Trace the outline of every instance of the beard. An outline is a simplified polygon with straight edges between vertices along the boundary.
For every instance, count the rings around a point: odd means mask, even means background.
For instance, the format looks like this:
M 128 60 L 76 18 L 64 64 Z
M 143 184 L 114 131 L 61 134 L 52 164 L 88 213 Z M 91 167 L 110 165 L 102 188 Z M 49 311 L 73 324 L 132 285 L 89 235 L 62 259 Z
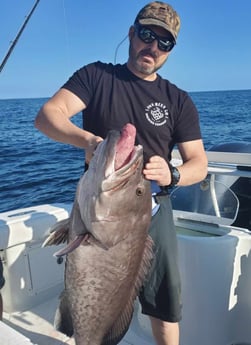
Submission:
M 156 61 L 158 57 L 157 53 L 152 51 L 151 48 L 147 48 L 142 50 L 138 52 L 134 49 L 132 44 L 130 41 L 129 50 L 129 59 L 131 64 L 132 64 L 136 71 L 146 76 L 148 76 L 154 73 L 158 70 L 163 66 L 167 59 L 167 56 L 162 62 L 158 63 Z M 145 56 L 151 56 L 155 63 L 151 65 L 145 61 L 146 62 L 143 61 L 144 57 Z

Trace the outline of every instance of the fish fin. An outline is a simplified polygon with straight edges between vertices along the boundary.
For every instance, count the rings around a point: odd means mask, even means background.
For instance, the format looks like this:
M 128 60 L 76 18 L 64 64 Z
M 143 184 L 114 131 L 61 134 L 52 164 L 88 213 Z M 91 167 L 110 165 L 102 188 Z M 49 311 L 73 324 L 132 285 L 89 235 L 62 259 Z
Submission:
M 64 290 L 61 294 L 58 308 L 57 308 L 54 320 L 54 328 L 58 331 L 65 334 L 70 337 L 73 335 L 73 324 L 70 311 L 66 292 Z
M 42 246 L 43 247 L 50 245 L 57 245 L 65 242 L 69 242 L 65 248 L 61 249 L 54 254 L 54 256 L 59 257 L 68 254 L 78 247 L 81 244 L 89 244 L 89 240 L 90 236 L 83 221 L 82 220 L 79 208 L 77 201 L 74 201 L 74 204 L 71 213 L 70 217 L 64 220 L 58 222 L 51 228 L 49 237 L 45 240 Z M 76 236 L 74 239 L 69 241 L 69 233 L 71 229 L 71 234 L 73 229 Z
M 53 254 L 54 256 L 59 257 L 68 254 L 78 247 L 79 247 L 80 244 L 88 244 L 88 242 L 89 234 L 85 234 L 77 236 L 74 240 L 70 241 L 68 245 L 62 249 Z
M 134 287 L 133 287 L 131 295 L 128 300 L 127 304 L 121 314 L 113 325 L 112 327 L 106 335 L 101 345 L 115 345 L 119 343 L 124 336 L 128 330 L 132 319 L 134 308 L 134 304 L 135 300 L 138 295 L 141 288 L 146 278 L 151 266 L 153 257 L 153 241 L 150 236 L 147 237 L 141 264 L 139 270 Z
M 78 247 L 80 246 L 78 245 L 94 245 L 99 247 L 105 250 L 108 250 L 108 248 L 104 246 L 90 234 L 89 233 L 85 233 L 87 234 L 78 235 L 74 240 L 70 241 L 68 245 L 62 249 L 53 254 L 53 256 L 58 257 L 60 257 L 66 255 L 70 253 Z
M 104 338 L 101 344 L 102 345 L 116 345 L 122 340 L 129 328 L 132 319 L 133 313 L 133 304 L 129 309 L 127 308 L 126 307 L 124 311 L 116 321 Z
M 146 279 L 152 265 L 153 260 L 154 256 L 153 249 L 154 243 L 151 237 L 148 234 L 146 241 L 143 255 L 141 263 L 137 277 L 135 284 L 135 294 L 136 294 L 135 298 L 136 298 L 143 284 Z
M 62 243 L 67 242 L 68 238 L 69 226 L 70 221 L 69 218 L 67 218 L 56 223 L 50 230 L 50 234 L 44 242 L 43 241 L 42 247 L 53 245 L 57 245 Z

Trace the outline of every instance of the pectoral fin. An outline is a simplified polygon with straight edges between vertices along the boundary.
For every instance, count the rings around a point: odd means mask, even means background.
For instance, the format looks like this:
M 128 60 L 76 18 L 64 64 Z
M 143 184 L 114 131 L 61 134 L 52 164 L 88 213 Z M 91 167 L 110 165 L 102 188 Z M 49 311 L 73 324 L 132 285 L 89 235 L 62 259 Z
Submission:
M 80 244 L 84 244 L 81 242 L 87 242 L 89 237 L 89 234 L 83 234 L 85 235 L 80 235 L 75 238 L 74 240 L 70 241 L 68 245 L 62 249 L 53 254 L 54 256 L 58 257 L 63 256 L 68 254 L 78 247 L 79 247 Z
M 68 238 L 69 228 L 70 219 L 68 217 L 67 219 L 57 222 L 50 230 L 50 234 L 47 239 L 43 242 L 42 247 L 53 245 L 59 245 L 59 244 L 67 242 Z

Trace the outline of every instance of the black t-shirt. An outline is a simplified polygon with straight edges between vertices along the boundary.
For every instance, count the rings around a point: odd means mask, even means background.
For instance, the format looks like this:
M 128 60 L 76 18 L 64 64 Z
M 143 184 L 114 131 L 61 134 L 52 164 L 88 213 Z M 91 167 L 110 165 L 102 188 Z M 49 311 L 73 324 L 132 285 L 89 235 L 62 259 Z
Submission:
M 107 133 L 110 129 L 116 129 L 121 130 L 124 125 L 128 122 L 134 124 L 137 130 L 136 143 L 143 145 L 146 162 L 152 155 L 159 155 L 167 159 L 171 159 L 171 152 L 175 144 L 201 138 L 198 115 L 196 108 L 188 94 L 158 75 L 156 81 L 147 81 L 139 78 L 129 71 L 126 65 L 116 65 L 97 62 L 87 65 L 80 69 L 64 84 L 63 88 L 67 89 L 75 94 L 84 102 L 87 107 L 83 113 L 83 121 L 85 129 L 99 136 L 105 138 Z

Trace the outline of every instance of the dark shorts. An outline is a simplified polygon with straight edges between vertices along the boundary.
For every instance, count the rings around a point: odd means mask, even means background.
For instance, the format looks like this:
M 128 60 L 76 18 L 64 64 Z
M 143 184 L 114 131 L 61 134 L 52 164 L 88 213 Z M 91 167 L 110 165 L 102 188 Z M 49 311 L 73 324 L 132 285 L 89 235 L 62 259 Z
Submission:
M 149 232 L 154 242 L 154 249 L 155 255 L 152 267 L 148 277 L 140 293 L 139 298 L 142 308 L 142 313 L 169 322 L 179 322 L 181 319 L 181 310 L 182 306 L 181 301 L 181 285 L 178 264 L 178 258 L 177 239 L 176 232 L 174 227 L 172 209 L 170 200 L 168 196 L 157 197 L 160 207 L 156 214 L 153 216 Z
M 5 280 L 3 276 L 3 267 L 2 262 L 0 257 L 0 289 L 4 286 Z

